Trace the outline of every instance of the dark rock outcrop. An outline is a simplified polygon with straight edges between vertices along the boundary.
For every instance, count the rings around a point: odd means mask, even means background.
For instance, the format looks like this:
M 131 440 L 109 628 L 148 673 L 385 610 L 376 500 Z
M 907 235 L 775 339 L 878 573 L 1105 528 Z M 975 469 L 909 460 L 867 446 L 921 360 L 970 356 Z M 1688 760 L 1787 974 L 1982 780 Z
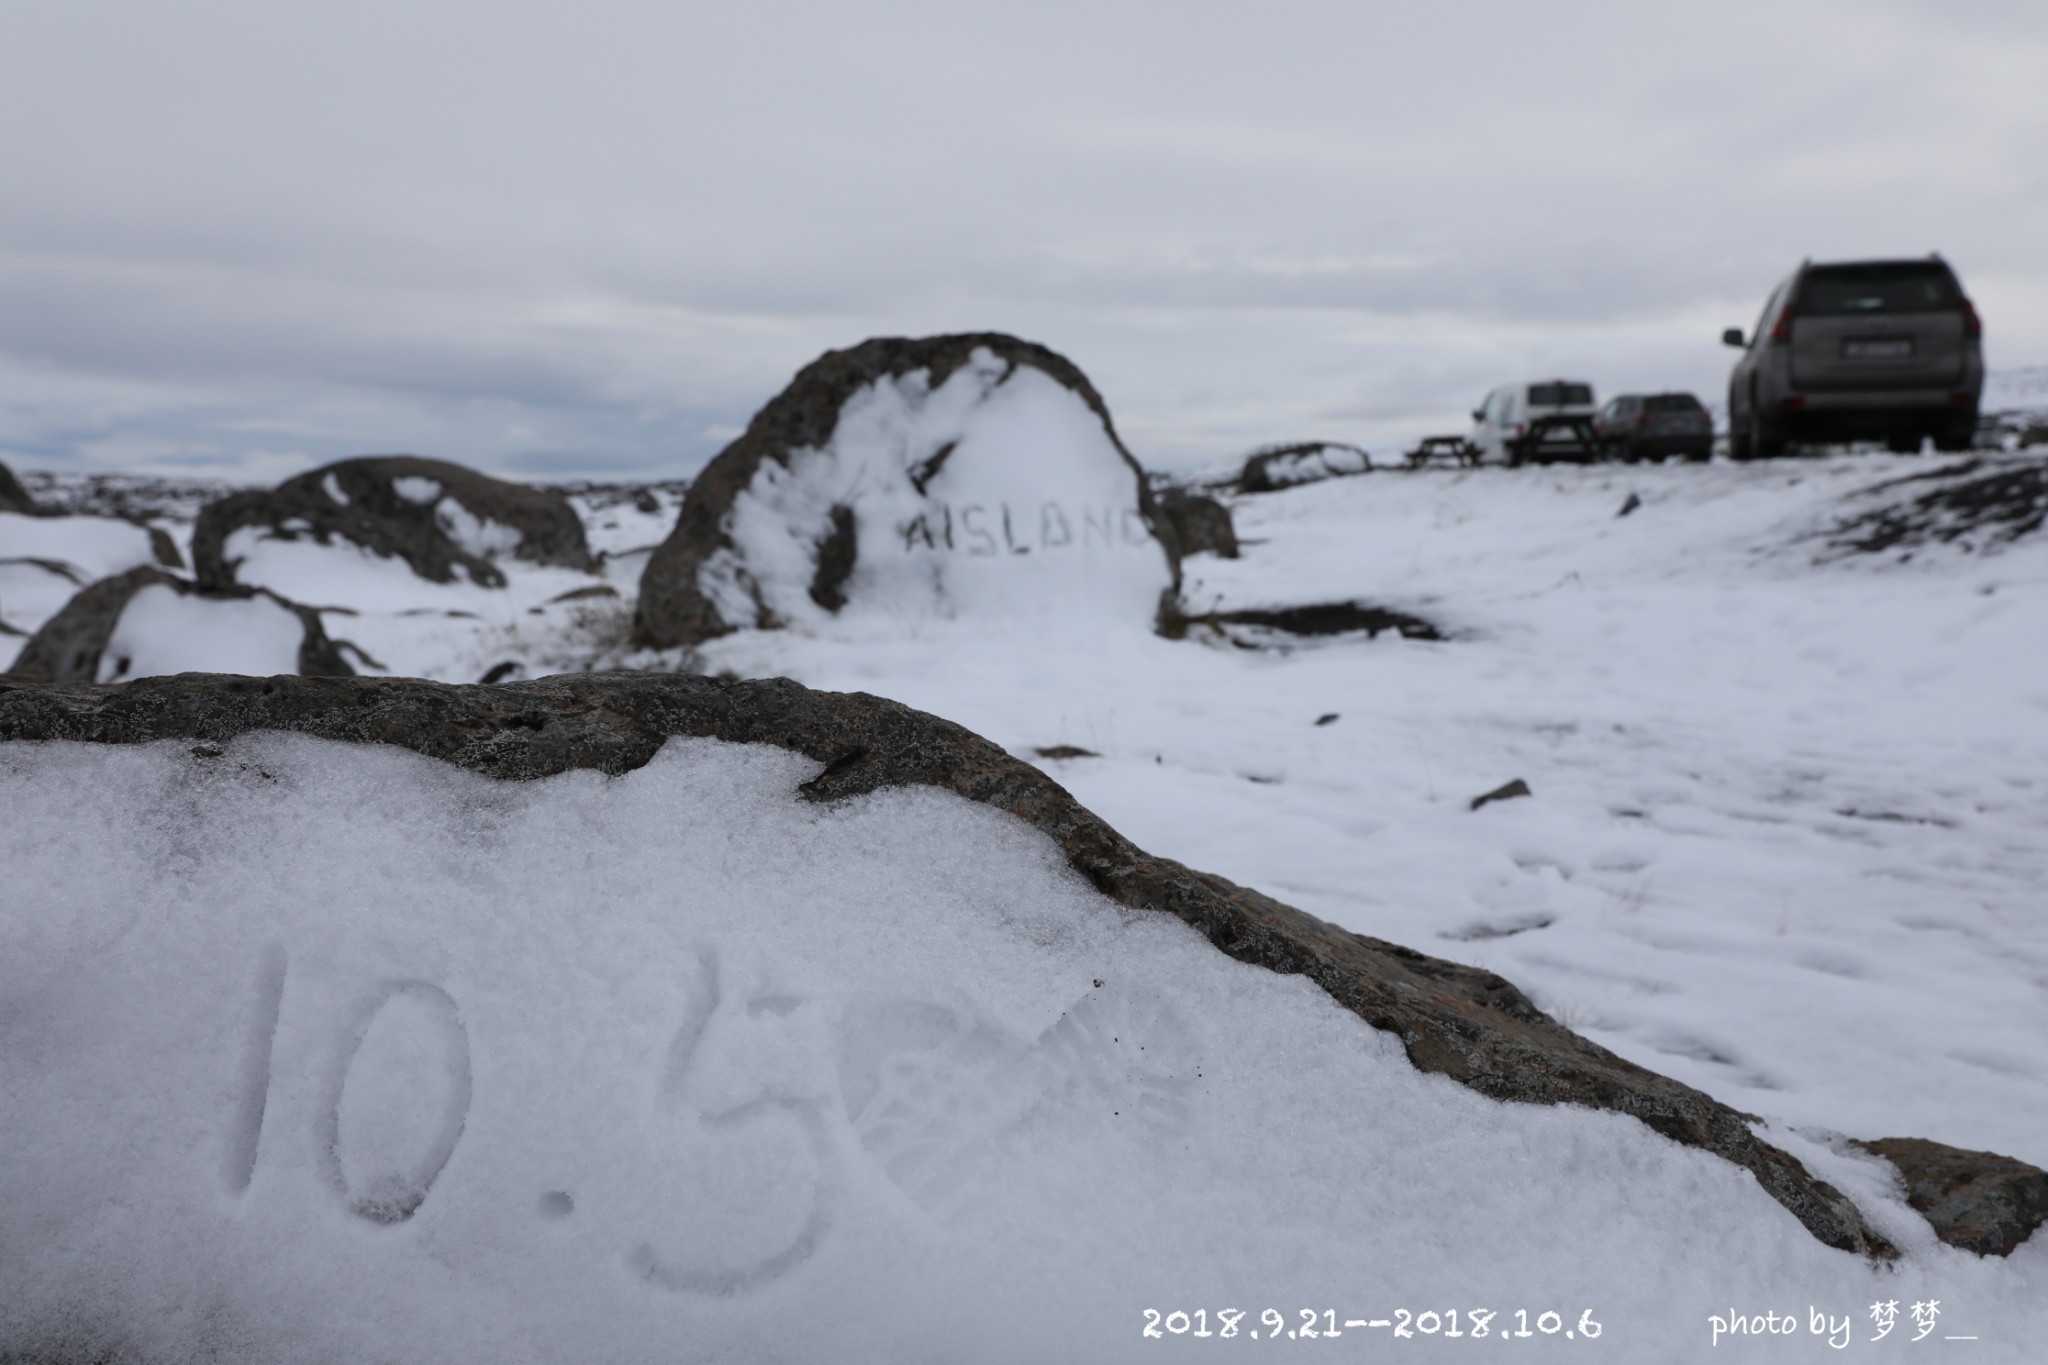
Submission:
M 569 675 L 491 688 L 395 679 L 183 676 L 140 680 L 127 686 L 27 685 L 0 680 L 0 742 L 61 740 L 116 744 L 172 739 L 217 743 L 251 731 L 280 730 L 351 742 L 393 744 L 501 779 L 533 779 L 578 768 L 618 774 L 644 765 L 671 735 L 776 745 L 818 761 L 822 770 L 798 790 L 804 799 L 827 802 L 899 786 L 932 785 L 1012 813 L 1052 838 L 1069 864 L 1109 899 L 1132 910 L 1174 915 L 1238 961 L 1312 979 L 1339 1005 L 1400 1038 L 1412 1063 L 1502 1102 L 1580 1105 L 1628 1114 L 1675 1141 L 1709 1151 L 1747 1170 L 1810 1233 L 1828 1246 L 1878 1257 L 1897 1255 L 1848 1200 L 1786 1153 L 1757 1139 L 1745 1116 L 1697 1091 L 1622 1059 L 1562 1027 L 1498 975 L 1346 931 L 1252 890 L 1144 853 L 1083 807 L 1045 774 L 957 725 L 869 695 L 814 692 L 786 680 L 731 682 L 687 675 Z
M 5 462 L 0 462 L 0 511 L 25 515 L 40 515 L 41 510 Z
M 1384 631 L 1392 631 L 1406 639 L 1440 641 L 1446 637 L 1428 620 L 1399 610 L 1358 602 L 1335 602 L 1282 607 L 1254 608 L 1177 615 L 1161 629 L 1169 638 L 1184 638 L 1192 631 L 1205 631 L 1242 648 L 1253 649 L 1271 646 L 1282 637 L 1327 637 L 1358 633 L 1374 638 Z
M 1828 549 L 1837 554 L 1873 554 L 1960 542 L 1965 549 L 1989 550 L 2038 532 L 2048 518 L 2048 468 L 2037 459 L 1972 458 L 1872 486 L 1851 496 L 1863 504 L 1879 498 L 1879 504 L 1840 519 L 1826 534 Z M 1917 489 L 1911 496 L 1883 498 L 1908 488 Z
M 443 583 L 454 581 L 458 567 L 477 585 L 503 587 L 505 576 L 487 555 L 463 544 L 465 526 L 487 522 L 517 535 L 505 552 L 532 562 L 588 570 L 592 562 L 582 522 L 560 493 L 500 480 L 449 462 L 405 455 L 350 458 L 289 479 L 274 489 L 233 493 L 207 504 L 198 514 L 193 537 L 194 570 L 201 585 L 212 592 L 236 583 L 237 560 L 227 558 L 227 538 L 242 528 L 258 528 L 267 536 L 289 540 L 307 537 L 326 545 L 339 537 L 383 555 L 403 558 L 420 577 Z
M 261 596 L 296 614 L 304 631 L 297 662 L 299 673 L 308 676 L 349 676 L 355 672 L 337 645 L 326 634 L 319 613 L 265 590 L 232 585 L 217 593 L 202 593 L 189 581 L 148 565 L 93 583 L 79 592 L 32 636 L 5 677 L 27 682 L 90 683 L 97 678 L 103 654 L 126 608 L 137 593 L 150 586 L 167 586 L 181 595 L 227 600 L 245 600 Z
M 1888 1138 L 1856 1145 L 1889 1160 L 1904 1178 L 1909 1204 L 1927 1219 L 1942 1242 L 1983 1255 L 2006 1256 L 2048 1220 L 2048 1173 L 2015 1159 L 1992 1153 L 1969 1151 L 1922 1139 Z
M 1066 358 L 1041 345 L 999 333 L 970 333 L 917 338 L 874 338 L 844 350 L 829 351 L 799 371 L 787 387 L 755 415 L 745 432 L 716 456 L 689 487 L 673 529 L 649 559 L 642 576 L 634 626 L 639 644 L 661 648 L 692 644 L 743 628 L 779 625 L 778 615 L 754 584 L 750 619 L 735 619 L 706 593 L 700 575 L 708 560 L 737 554 L 730 518 L 736 499 L 753 487 L 765 463 L 790 468 L 793 452 L 823 447 L 832 439 L 847 401 L 874 383 L 925 371 L 934 390 L 984 350 L 1014 371 L 1032 366 L 1078 396 L 1099 419 L 1110 442 L 1131 473 L 1138 515 L 1166 553 L 1172 593 L 1178 589 L 1180 549 L 1137 464 L 1117 435 L 1106 404 L 1083 373 Z M 843 589 L 862 553 L 852 513 L 839 503 L 810 551 L 817 571 L 808 584 L 810 599 L 829 612 L 844 604 Z M 948 442 L 920 459 L 905 475 L 920 498 L 945 466 L 955 447 Z
M 1185 489 L 1168 487 L 1158 491 L 1158 505 L 1171 529 L 1183 556 L 1206 552 L 1225 558 L 1238 559 L 1240 550 L 1229 508 L 1217 499 Z

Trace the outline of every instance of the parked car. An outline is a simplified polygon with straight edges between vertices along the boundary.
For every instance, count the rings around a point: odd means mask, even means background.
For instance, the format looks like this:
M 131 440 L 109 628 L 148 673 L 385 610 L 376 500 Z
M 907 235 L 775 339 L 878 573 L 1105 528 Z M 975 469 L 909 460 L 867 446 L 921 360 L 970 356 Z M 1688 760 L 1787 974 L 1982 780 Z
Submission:
M 1728 385 L 1732 456 L 1738 459 L 1776 456 L 1792 441 L 1830 442 L 1880 438 L 1894 451 L 1913 451 L 1930 436 L 1941 450 L 1966 450 L 1973 440 L 1984 378 L 1980 319 L 1949 265 L 1935 254 L 1924 259 L 1802 264 L 1770 294 L 1748 339 L 1736 328 L 1723 333 L 1724 344 L 1745 348 Z
M 1589 458 L 1592 452 L 1583 421 L 1548 421 L 1540 419 L 1590 419 L 1595 411 L 1594 391 L 1589 383 L 1559 379 L 1501 386 L 1491 391 L 1472 414 L 1474 423 L 1470 439 L 1482 462 L 1517 464 L 1530 460 L 1561 458 Z
M 1681 391 L 1655 394 L 1622 395 L 1612 399 L 1595 415 L 1595 428 L 1606 453 L 1629 461 L 1678 455 L 1690 460 L 1705 461 L 1711 454 L 1713 439 L 1713 419 L 1695 396 Z

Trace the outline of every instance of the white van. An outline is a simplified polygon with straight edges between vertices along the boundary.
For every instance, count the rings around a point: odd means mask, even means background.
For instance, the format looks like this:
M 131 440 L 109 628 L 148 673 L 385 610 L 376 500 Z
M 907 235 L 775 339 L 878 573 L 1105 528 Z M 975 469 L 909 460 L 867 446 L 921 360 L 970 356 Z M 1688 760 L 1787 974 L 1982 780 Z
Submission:
M 1593 386 L 1587 382 L 1557 379 L 1501 386 L 1491 391 L 1472 414 L 1474 425 L 1469 440 L 1480 450 L 1479 460 L 1486 463 L 1521 463 L 1510 447 L 1527 437 L 1532 420 L 1541 417 L 1592 417 L 1596 407 Z M 1544 435 L 1563 448 L 1575 442 L 1573 432 L 1567 427 Z M 1530 452 L 1531 458 L 1543 459 L 1542 451 Z

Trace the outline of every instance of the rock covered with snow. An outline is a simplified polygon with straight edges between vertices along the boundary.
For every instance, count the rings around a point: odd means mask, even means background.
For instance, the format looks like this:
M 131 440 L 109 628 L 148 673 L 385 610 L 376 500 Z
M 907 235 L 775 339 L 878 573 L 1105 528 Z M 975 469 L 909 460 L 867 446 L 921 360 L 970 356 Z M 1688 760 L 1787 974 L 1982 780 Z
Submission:
M 1374 467 L 1368 452 L 1356 446 L 1333 442 L 1306 442 L 1270 447 L 1256 452 L 1247 459 L 1238 481 L 1241 489 L 1250 493 L 1274 491 L 1307 483 L 1368 472 Z
M 418 576 L 439 583 L 454 582 L 458 571 L 479 586 L 502 587 L 507 580 L 495 561 L 509 556 L 540 564 L 587 570 L 592 562 L 582 523 L 564 497 L 554 492 L 497 479 L 453 463 L 407 455 L 351 458 L 289 479 L 272 490 L 234 493 L 208 504 L 198 516 L 192 545 L 199 583 L 212 590 L 251 578 L 247 562 L 270 542 L 312 541 L 325 546 L 340 538 L 381 555 L 404 560 Z
M 1874 484 L 1842 499 L 1846 510 L 1826 532 L 1825 558 L 1856 554 L 1906 554 L 1935 545 L 1954 545 L 1965 551 L 1993 552 L 2040 532 L 2048 517 L 2048 466 L 2036 457 L 1979 456 Z
M 795 793 L 807 801 L 828 803 L 900 788 L 936 787 L 1018 817 L 1050 837 L 1067 865 L 1116 905 L 1176 917 L 1232 958 L 1283 974 L 1305 976 L 1346 1010 L 1399 1038 L 1411 1062 L 1493 1099 L 1540 1105 L 1568 1104 L 1624 1112 L 1679 1143 L 1702 1148 L 1744 1168 L 1815 1237 L 1828 1246 L 1888 1257 L 1893 1248 L 1841 1194 L 1752 1133 L 1744 1116 L 1699 1092 L 1631 1064 L 1560 1026 L 1501 977 L 1343 930 L 1247 888 L 1147 855 L 1091 814 L 1042 772 L 956 725 L 875 697 L 813 692 L 785 680 L 731 683 L 699 676 L 568 676 L 486 689 L 395 679 L 309 680 L 187 677 L 144 680 L 118 689 L 0 686 L 0 741 L 62 739 L 121 744 L 170 739 L 222 742 L 254 731 L 279 730 L 342 741 L 396 745 L 499 778 L 534 779 L 580 768 L 615 774 L 639 769 L 673 736 L 773 745 L 823 765 Z
M 34 634 L 83 588 L 97 581 L 143 566 L 182 569 L 182 555 L 166 530 L 123 517 L 68 513 L 32 503 L 33 511 L 0 511 L 0 672 L 10 666 L 17 642 Z
M 692 643 L 742 629 L 820 623 L 835 616 L 869 612 L 901 619 L 1030 613 L 1104 615 L 1143 625 L 1178 586 L 1179 551 L 1137 464 L 1118 438 L 1103 399 L 1073 363 L 1042 346 L 998 333 L 875 339 L 824 355 L 806 367 L 692 483 L 672 533 L 651 557 L 643 575 L 635 623 L 642 642 L 659 648 Z
M 268 591 L 232 585 L 218 592 L 202 592 L 188 580 L 149 565 L 94 582 L 80 591 L 25 643 L 7 676 L 23 681 L 101 683 L 187 672 L 345 676 L 354 672 L 339 646 L 328 638 L 318 613 Z

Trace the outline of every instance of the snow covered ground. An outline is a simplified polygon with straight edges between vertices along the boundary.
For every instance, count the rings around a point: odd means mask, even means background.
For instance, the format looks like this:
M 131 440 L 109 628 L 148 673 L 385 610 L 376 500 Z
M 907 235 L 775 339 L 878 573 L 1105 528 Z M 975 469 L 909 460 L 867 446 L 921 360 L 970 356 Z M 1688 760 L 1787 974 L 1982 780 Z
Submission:
M 1901 1350 L 1912 1323 L 1872 1346 L 1871 1300 L 1941 1298 L 1943 1324 L 1911 1351 L 1956 1361 L 2034 1361 L 2048 1323 L 2048 1249 L 2040 1235 L 2004 1262 L 1939 1247 L 1849 1137 L 1917 1136 L 2048 1163 L 2048 538 L 1842 555 L 1819 534 L 1872 486 L 1933 468 L 1933 459 L 1861 454 L 1765 463 L 1369 473 L 1236 501 L 1242 560 L 1188 559 L 1185 598 L 1193 614 L 1345 600 L 1398 609 L 1436 623 L 1446 639 L 1258 636 L 1248 649 L 1200 626 L 1178 642 L 1104 620 L 859 618 L 720 638 L 687 655 L 635 653 L 624 637 L 641 563 L 674 516 L 588 492 L 576 500 L 605 563 L 591 575 L 504 562 L 510 589 L 431 585 L 354 550 L 296 552 L 246 577 L 310 605 L 393 672 L 461 681 L 608 666 L 694 667 L 886 695 L 954 720 L 1035 761 L 1142 848 L 1242 882 L 1352 929 L 1502 973 L 1574 1030 L 1762 1119 L 1765 1134 L 1849 1192 L 1908 1253 L 1900 1271 L 1874 1271 L 1814 1244 L 1749 1184 L 1613 1115 L 1513 1112 L 1429 1077 L 1297 982 L 1256 981 L 1204 945 L 1141 929 L 1098 943 L 1032 841 L 1002 845 L 1001 867 L 1079 942 L 1033 958 L 911 885 L 897 904 L 880 866 L 850 894 L 894 925 L 898 952 L 927 934 L 1018 987 L 977 1003 L 1013 1049 L 1051 1025 L 1095 954 L 1119 955 L 1144 990 L 1171 997 L 1175 1046 L 1200 1052 L 1211 1096 L 1271 1089 L 1266 1102 L 1174 1110 L 1218 1159 L 1143 1140 L 1123 1148 L 1061 1118 L 967 1188 L 986 1205 L 847 1219 L 824 1270 L 743 1295 L 654 1310 L 545 1239 L 557 1232 L 494 1206 L 411 1281 L 376 1256 L 378 1227 L 337 1243 L 349 1292 L 394 1296 L 393 1323 L 421 1323 L 436 1292 L 481 1295 L 429 1353 L 484 1339 L 513 1359 L 519 1323 L 541 1358 L 572 1359 L 602 1322 L 621 1360 L 675 1330 L 726 1358 L 854 1359 L 1172 1359 L 1357 1346 L 1141 1339 L 1140 1308 L 1376 1306 L 1606 1309 L 1602 1340 L 1517 1339 L 1519 1359 L 1836 1359 L 1803 1321 L 1811 1305 L 1857 1319 L 1848 1359 Z M 372 941 L 402 942 L 465 1011 L 530 1040 L 508 1054 L 560 1061 L 587 1045 L 593 1076 L 660 1041 L 651 1002 L 634 1038 L 597 1040 L 583 995 L 688 993 L 723 904 L 765 895 L 797 917 L 788 933 L 750 927 L 726 967 L 808 1029 L 845 1021 L 847 982 L 896 971 L 797 907 L 830 903 L 830 866 L 803 859 L 759 888 L 730 875 L 733 852 L 804 843 L 763 794 L 796 780 L 786 757 L 700 752 L 693 783 L 661 764 L 612 791 L 566 777 L 553 804 L 392 755 L 330 756 L 281 742 L 254 753 L 307 808 L 286 842 L 395 882 L 421 875 L 458 911 L 446 934 L 375 918 L 360 941 L 320 929 L 318 878 L 259 852 L 226 863 L 283 909 L 268 929 L 251 903 L 197 943 L 153 922 L 162 950 L 254 971 L 269 942 L 300 934 L 289 978 L 341 1009 L 348 979 L 396 970 Z M 595 832 L 711 829 L 679 864 L 619 866 L 621 929 L 594 944 L 538 914 L 524 946 L 490 928 L 522 891 L 597 865 L 546 833 L 552 817 Z M 463 1178 L 552 1186 L 541 1153 L 603 1151 L 611 1096 L 584 1113 L 511 1123 Z M 408 843 L 405 796 L 331 848 L 314 816 L 350 808 L 305 775 L 331 765 L 362 795 L 455 789 L 463 821 Z M 314 1215 L 302 1190 L 246 1215 L 259 1229 L 218 1254 L 253 1275 Z M 580 1248 L 630 1233 L 636 1190 L 620 1184 L 559 1226 Z M 807 1224 L 797 1204 L 772 1229 L 723 1204 L 707 1228 L 768 1260 Z M 1707 1315 L 1794 1310 L 1798 1336 L 1710 1346 Z M 489 895 L 455 875 L 487 825 L 493 850 L 534 844 L 525 873 L 488 870 Z M 566 1273 L 585 1305 L 552 1327 L 535 1326 L 518 1289 Z M 891 989 L 968 1008 L 937 947 Z M 883 812 L 825 821 L 837 849 L 912 837 Z M 114 758 L 137 792 L 176 789 L 165 755 Z M 945 861 L 955 812 L 918 807 L 919 856 Z M 407 986 L 419 1036 L 453 1048 L 439 997 Z M 707 1112 L 740 1113 L 746 1061 L 713 1076 Z M 738 1015 L 739 1050 L 772 1049 L 774 1005 Z M 630 888 L 692 886 L 670 925 Z M 835 1161 L 864 1142 L 853 1107 L 835 1123 Z M 787 1094 L 849 1102 L 842 1081 L 810 1077 Z M 1471 809 L 1471 798 L 1519 777 L 1534 795 Z M 152 1205 L 156 1153 L 136 1158 L 136 1208 Z M 702 1245 L 653 1241 L 655 1261 L 690 1265 Z M 76 897 L 135 897 L 117 868 Z M 476 1072 L 475 1104 L 521 1084 Z M 144 819 L 75 808 L 80 829 Z M 131 1267 L 136 1294 L 184 1293 Z M 850 1209 L 887 1191 L 849 1176 Z M 897 1256 L 922 1287 L 874 1271 Z M 929 1334 L 876 1328 L 926 1314 Z M 106 1027 L 150 1031 L 141 1007 Z M 108 999 L 136 984 L 106 966 Z
M 1956 549 L 1818 563 L 1815 539 L 1854 490 L 1929 468 L 1922 459 L 1853 455 L 1820 461 L 1370 474 L 1239 501 L 1243 559 L 1188 561 L 1191 612 L 1355 599 L 1434 620 L 1449 640 L 1343 637 L 1265 651 L 1129 636 L 1028 638 L 970 624 L 891 639 L 752 633 L 712 642 L 706 666 L 888 695 L 959 721 L 1020 754 L 1067 744 L 1100 755 L 1047 763 L 1063 785 L 1143 847 L 1259 888 L 1346 927 L 1502 972 L 1563 1021 L 1623 1055 L 1791 1128 L 1868 1137 L 1907 1134 L 2048 1162 L 2048 726 L 2048 537 L 1985 556 Z M 1469 799 L 1517 777 L 1536 795 L 1471 811 Z

